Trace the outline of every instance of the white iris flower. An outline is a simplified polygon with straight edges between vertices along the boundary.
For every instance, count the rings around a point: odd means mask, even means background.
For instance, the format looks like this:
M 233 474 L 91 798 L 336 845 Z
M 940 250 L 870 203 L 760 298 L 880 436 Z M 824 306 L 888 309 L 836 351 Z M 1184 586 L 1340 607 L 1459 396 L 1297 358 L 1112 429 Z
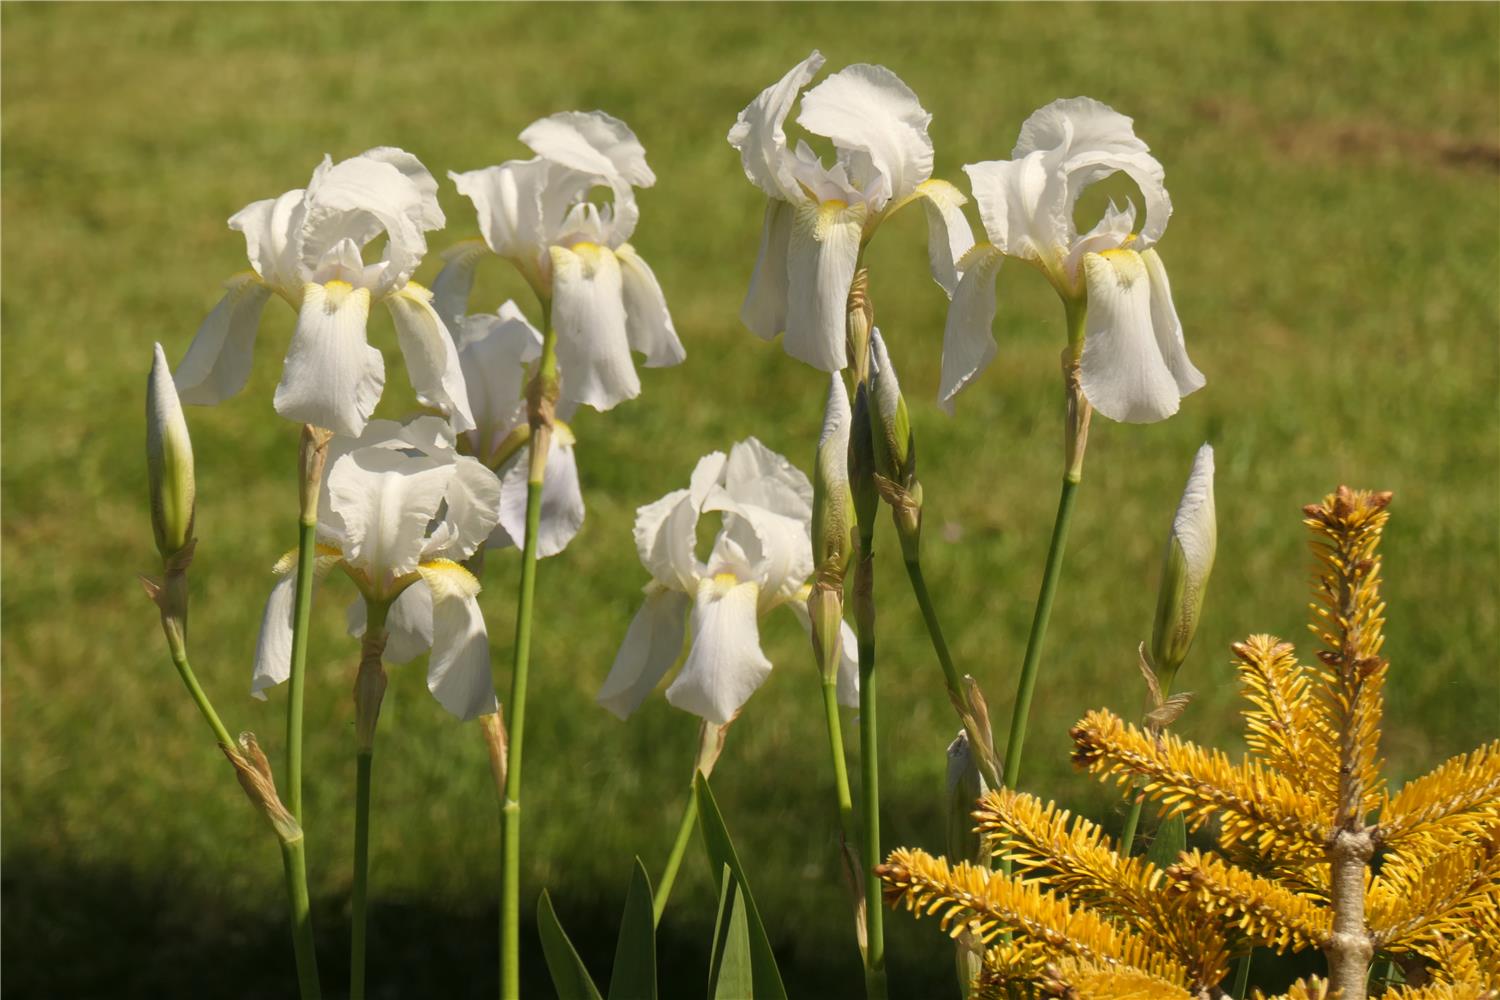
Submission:
M 438 417 L 419 417 L 404 425 L 382 420 L 371 421 L 360 439 L 333 439 L 319 507 L 317 571 L 320 575 L 337 566 L 354 581 L 362 596 L 349 607 L 350 633 L 363 634 L 367 603 L 389 603 L 384 661 L 402 664 L 431 649 L 427 686 L 443 707 L 464 721 L 497 709 L 489 667 L 487 631 L 477 601 L 479 582 L 459 564 L 484 543 L 496 525 L 501 486 L 494 473 L 475 458 L 457 455 L 450 426 Z M 290 669 L 297 554 L 292 551 L 277 564 L 278 579 L 266 604 L 255 659 L 252 693 L 264 699 L 264 689 L 287 680 Z
M 526 319 L 514 302 L 506 301 L 495 314 L 465 316 L 449 324 L 454 332 L 476 426 L 464 435 L 469 452 L 501 474 L 500 517 L 486 548 L 517 547 L 524 541 L 528 470 L 526 449 L 516 446 L 516 433 L 526 428 L 528 420 L 524 388 L 528 366 L 540 358 L 543 336 Z M 542 491 L 538 553 L 541 559 L 562 552 L 581 527 L 585 514 L 572 433 L 567 424 L 575 407 L 566 401 L 558 403 Z
M 1003 257 L 1015 257 L 1039 267 L 1066 302 L 1087 302 L 1085 337 L 1080 365 L 1081 388 L 1092 406 L 1107 417 L 1125 422 L 1154 422 L 1176 413 L 1181 399 L 1204 385 L 1204 378 L 1188 359 L 1165 268 L 1154 247 L 1163 234 L 1172 210 L 1162 167 L 1134 132 L 1132 120 L 1095 100 L 1082 97 L 1056 101 L 1033 113 L 1024 123 L 1010 159 L 965 165 L 989 242 L 977 245 L 959 262 L 963 273 L 946 320 L 940 401 L 951 413 L 953 396 L 992 361 L 997 349 L 991 329 L 996 309 L 995 277 Z M 1145 202 L 1145 222 L 1136 230 L 1136 207 L 1128 199 L 1124 211 L 1111 205 L 1096 225 L 1081 235 L 1074 224 L 1074 209 L 1084 188 L 1120 171 L 1137 185 Z
M 249 377 L 253 347 L 264 303 L 274 291 L 298 311 L 298 319 L 273 402 L 281 416 L 353 437 L 361 434 L 383 391 L 385 371 L 381 352 L 367 343 L 367 321 L 372 304 L 383 301 L 393 318 L 411 382 L 421 403 L 446 413 L 461 430 L 473 426 L 457 356 L 431 301 L 431 293 L 409 279 L 427 251 L 425 232 L 443 227 L 444 217 L 436 199 L 437 183 L 414 155 L 392 147 L 378 147 L 334 165 L 326 155 L 306 187 L 246 206 L 229 220 L 230 227 L 244 234 L 253 271 L 231 278 L 221 301 L 203 322 L 174 376 L 182 402 L 213 405 L 241 391 Z M 379 261 L 364 263 L 364 249 L 382 235 L 387 239 Z
M 640 216 L 633 189 L 656 183 L 639 140 L 624 122 L 598 111 L 559 113 L 530 124 L 519 137 L 537 156 L 463 173 L 449 173 L 459 191 L 473 201 L 486 247 L 514 264 L 549 308 L 556 333 L 562 401 L 603 411 L 639 394 L 640 385 L 630 351 L 643 353 L 647 367 L 673 366 L 685 359 L 661 289 L 651 269 L 628 243 Z M 474 268 L 485 247 L 473 242 L 451 248 L 436 287 L 444 317 L 465 315 Z M 597 188 L 608 188 L 612 200 L 600 204 L 589 199 Z
M 863 248 L 883 220 L 914 200 L 926 205 L 929 228 L 929 254 L 934 277 L 951 297 L 957 283 L 956 261 L 974 242 L 962 210 L 966 198 L 946 181 L 932 180 L 933 146 L 927 132 L 931 117 L 908 86 L 886 67 L 864 64 L 849 65 L 803 95 L 797 124 L 809 133 L 832 140 L 835 163 L 828 168 L 804 140 L 791 150 L 783 126 L 799 93 L 820 69 L 825 59 L 816 50 L 742 110 L 727 139 L 740 152 L 746 176 L 768 195 L 758 259 L 740 317 L 752 332 L 768 341 L 785 330 L 783 345 L 788 354 L 827 372 L 847 366 L 845 315 L 847 296 Z
M 597 701 L 623 719 L 636 710 L 679 656 L 690 617 L 692 639 L 683 667 L 666 692 L 668 702 L 715 724 L 729 723 L 773 668 L 759 646 L 758 621 L 770 610 L 785 604 L 810 631 L 806 602 L 814 566 L 810 535 L 813 490 L 805 475 L 753 437 L 734 445 L 728 456 L 716 451 L 699 460 L 687 489 L 677 490 L 637 510 L 635 538 L 641 561 L 651 573 L 644 604 L 633 619 Z M 858 668 L 848 651 L 856 648 L 852 630 L 844 623 L 843 656 L 838 679 L 838 700 L 849 707 L 858 705 Z M 704 511 L 720 511 L 723 522 L 706 563 L 697 559 L 697 524 Z

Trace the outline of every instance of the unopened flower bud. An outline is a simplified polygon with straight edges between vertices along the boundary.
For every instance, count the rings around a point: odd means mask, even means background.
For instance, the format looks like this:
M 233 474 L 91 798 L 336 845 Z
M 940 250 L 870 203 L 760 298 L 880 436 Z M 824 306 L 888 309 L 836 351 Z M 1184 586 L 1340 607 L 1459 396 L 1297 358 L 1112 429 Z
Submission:
M 901 393 L 896 373 L 879 331 L 875 329 L 872 335 L 871 381 L 874 406 L 873 416 L 876 422 L 874 442 L 877 472 L 903 488 L 909 487 L 915 479 L 915 450 L 907 406 Z
M 190 437 L 174 382 L 161 346 L 157 343 L 148 385 L 146 415 L 147 425 L 147 459 L 153 528 L 158 549 L 164 559 L 169 559 L 187 547 L 191 540 L 195 509 L 194 464 Z
M 875 459 L 868 383 L 862 383 L 857 386 L 852 408 L 848 458 L 848 474 L 856 524 L 861 526 L 862 534 L 872 531 L 879 500 L 875 479 Z
M 830 378 L 830 389 L 814 467 L 812 536 L 814 558 L 820 579 L 842 581 L 852 552 L 855 515 L 849 480 L 849 441 L 852 412 L 840 373 L 833 373 Z
M 1216 520 L 1213 485 L 1214 465 L 1212 447 L 1205 444 L 1198 451 L 1167 542 L 1161 585 L 1151 644 L 1151 656 L 1154 669 L 1163 687 L 1167 689 L 1190 649 L 1200 617 L 1206 586 L 1213 564 L 1216 547 Z
M 873 307 L 868 294 L 868 271 L 861 267 L 853 278 L 847 299 L 846 322 L 846 348 L 850 362 L 853 367 L 854 381 L 856 386 L 867 381 L 870 361 L 870 342 L 874 318 Z

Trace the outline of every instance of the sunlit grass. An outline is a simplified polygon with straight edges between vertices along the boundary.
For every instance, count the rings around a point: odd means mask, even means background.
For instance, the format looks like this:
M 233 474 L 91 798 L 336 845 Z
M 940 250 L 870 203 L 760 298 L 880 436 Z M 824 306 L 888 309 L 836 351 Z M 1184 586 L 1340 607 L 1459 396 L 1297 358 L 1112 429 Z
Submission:
M 1219 557 L 1197 646 L 1178 682 L 1200 694 L 1180 727 L 1189 737 L 1232 747 L 1238 737 L 1226 644 L 1252 630 L 1300 641 L 1307 559 L 1286 519 L 1339 482 L 1396 491 L 1388 555 L 1392 721 L 1385 740 L 1395 780 L 1496 734 L 1500 558 L 1500 293 L 1495 282 L 1500 150 L 1500 14 L 1494 7 L 1033 7 L 7 6 L 3 10 L 4 418 L 4 796 L 7 911 L 34 886 L 13 862 L 170 875 L 279 920 L 277 859 L 172 673 L 133 572 L 152 568 L 140 421 L 152 340 L 177 360 L 244 251 L 223 220 L 247 202 L 303 183 L 316 159 L 389 143 L 415 151 L 439 176 L 525 154 L 514 135 L 533 118 L 563 108 L 606 108 L 636 128 L 657 174 L 635 242 L 665 287 L 690 358 L 681 368 L 644 372 L 641 399 L 576 421 L 589 521 L 566 554 L 541 565 L 528 742 L 527 899 L 548 885 L 569 925 L 614 922 L 632 853 L 659 868 L 685 792 L 696 721 L 655 697 L 626 725 L 592 704 L 644 582 L 629 536 L 634 508 L 682 482 L 698 455 L 753 433 L 809 468 L 821 411 L 821 376 L 747 334 L 736 318 L 758 239 L 761 203 L 723 137 L 740 106 L 816 44 L 835 66 L 862 59 L 891 65 L 933 110 L 938 175 L 960 183 L 962 162 L 1007 156 L 1024 114 L 1054 97 L 1087 92 L 1129 113 L 1164 165 L 1177 213 L 1162 245 L 1193 357 L 1210 382 L 1167 424 L 1132 428 L 1097 420 L 1026 751 L 1028 788 L 1105 811 L 1114 805 L 1067 766 L 1067 726 L 1092 705 L 1132 712 L 1143 699 L 1133 652 L 1150 627 L 1160 546 L 1195 447 L 1211 439 L 1218 455 Z M 927 499 L 927 572 L 961 667 L 981 678 L 996 719 L 1006 719 L 1056 496 L 1061 448 L 1056 377 L 1062 309 L 1035 271 L 1010 263 L 1000 273 L 1000 359 L 946 418 L 934 407 L 944 298 L 925 273 L 924 233 L 915 215 L 884 228 L 870 256 L 875 304 L 911 402 Z M 249 700 L 250 657 L 271 563 L 294 543 L 294 429 L 269 408 L 292 315 L 272 302 L 247 392 L 219 409 L 191 409 L 201 491 L 191 636 L 196 667 L 231 728 L 254 728 L 280 764 L 284 700 Z M 814 670 L 790 616 L 765 630 L 776 673 L 734 728 L 716 776 L 720 804 L 752 857 L 759 904 L 794 965 L 823 980 L 855 982 Z M 491 906 L 498 829 L 480 736 L 442 714 L 414 666 L 394 670 L 378 747 L 372 861 L 375 898 L 419 898 L 453 908 Z M 956 727 L 899 565 L 879 567 L 888 842 L 939 845 L 943 749 Z M 352 832 L 352 642 L 341 633 L 346 581 L 332 579 L 314 609 L 307 747 L 310 866 L 323 927 L 339 926 Z M 943 945 L 901 917 L 888 925 L 895 981 L 947 983 Z M 515 564 L 491 558 L 483 598 L 498 662 L 508 664 Z M 706 867 L 691 860 L 666 921 L 680 939 L 713 919 Z M 450 226 L 433 247 L 476 234 L 471 207 L 444 183 Z M 474 302 L 494 306 L 523 287 L 492 265 Z M 129 963 L 99 939 L 73 942 L 103 968 Z M 400 389 L 393 334 L 383 318 L 371 328 Z M 700 969 L 670 970 L 675 989 L 697 990 Z M 411 400 L 391 391 L 381 412 L 397 416 Z

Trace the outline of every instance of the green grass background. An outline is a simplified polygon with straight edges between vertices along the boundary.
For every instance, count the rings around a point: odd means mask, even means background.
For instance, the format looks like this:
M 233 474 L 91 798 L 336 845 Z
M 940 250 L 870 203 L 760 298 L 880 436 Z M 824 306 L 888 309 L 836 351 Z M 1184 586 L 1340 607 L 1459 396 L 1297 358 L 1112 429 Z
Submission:
M 1385 749 L 1397 781 L 1496 735 L 1500 494 L 1500 285 L 1500 7 L 1487 6 L 7 6 L 3 7 L 3 814 L 5 987 L 18 996 L 284 996 L 292 988 L 277 856 L 174 675 L 134 573 L 154 569 L 142 456 L 142 394 L 153 339 L 179 359 L 226 276 L 245 267 L 242 241 L 223 221 L 245 203 L 303 184 L 318 158 L 390 143 L 414 151 L 438 176 L 527 154 L 514 137 L 530 120 L 559 109 L 603 107 L 635 127 L 657 174 L 635 242 L 659 275 L 690 357 L 680 368 L 645 372 L 639 400 L 577 421 L 589 521 L 566 554 L 542 564 L 528 734 L 524 909 L 545 885 L 602 980 L 633 853 L 658 873 L 686 790 L 696 722 L 656 696 L 626 725 L 592 703 L 645 582 L 629 536 L 634 508 L 682 484 L 698 455 L 753 433 L 808 468 L 820 419 L 822 377 L 742 329 L 736 314 L 754 258 L 762 203 L 723 138 L 738 109 L 816 44 L 834 67 L 867 60 L 896 69 L 933 113 L 938 175 L 962 184 L 961 163 L 1006 156 L 1025 114 L 1055 97 L 1089 93 L 1128 113 L 1164 164 L 1177 213 L 1162 244 L 1192 355 L 1209 380 L 1172 421 L 1140 428 L 1096 421 L 1027 747 L 1026 787 L 1119 822 L 1114 796 L 1068 766 L 1067 726 L 1093 705 L 1135 712 L 1143 697 L 1133 652 L 1151 624 L 1160 546 L 1196 445 L 1210 439 L 1218 451 L 1219 557 L 1198 642 L 1178 684 L 1199 693 L 1180 731 L 1234 749 L 1241 745 L 1227 645 L 1267 630 L 1303 642 L 1308 561 L 1298 509 L 1341 482 L 1397 492 L 1386 549 L 1390 676 Z M 1061 459 L 1056 371 L 1062 312 L 1040 275 L 1014 263 L 1001 270 L 998 361 L 945 418 L 934 405 L 945 300 L 926 275 L 923 223 L 917 214 L 884 227 L 870 255 L 876 305 L 911 402 L 927 498 L 927 569 L 960 666 L 978 676 L 1005 721 L 1046 546 Z M 380 729 L 374 799 L 372 967 L 377 996 L 484 996 L 493 993 L 497 819 L 480 737 L 440 711 L 415 666 L 395 670 Z M 781 614 L 762 629 L 776 671 L 733 729 L 715 780 L 796 996 L 856 995 L 859 968 L 833 852 L 835 822 L 817 689 L 800 629 Z M 269 406 L 294 317 L 271 303 L 247 391 L 219 408 L 191 410 L 200 496 L 191 647 L 200 676 L 231 728 L 255 729 L 281 766 L 284 692 L 262 705 L 246 697 L 256 627 L 274 559 L 294 544 L 294 429 Z M 309 860 L 326 982 L 344 989 L 353 787 L 351 679 L 358 654 L 342 630 L 347 583 L 330 579 L 315 604 L 307 710 Z M 882 641 L 885 843 L 942 846 L 944 747 L 956 728 L 900 565 L 885 559 L 877 576 Z M 662 928 L 664 994 L 701 994 L 713 901 L 707 866 L 695 848 Z M 950 955 L 936 928 L 897 914 L 886 923 L 895 996 L 948 996 Z M 483 600 L 501 682 L 508 678 L 515 562 L 492 558 Z M 370 329 L 392 369 L 382 413 L 398 416 L 411 402 L 386 318 Z M 450 225 L 433 249 L 477 233 L 471 207 L 444 181 Z M 524 287 L 493 264 L 475 302 L 491 308 Z

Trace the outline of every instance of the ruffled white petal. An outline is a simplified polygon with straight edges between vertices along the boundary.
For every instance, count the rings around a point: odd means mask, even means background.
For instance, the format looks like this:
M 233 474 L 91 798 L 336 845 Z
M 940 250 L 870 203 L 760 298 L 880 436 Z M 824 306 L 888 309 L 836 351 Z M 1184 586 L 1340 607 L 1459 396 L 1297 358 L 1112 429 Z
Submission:
M 1032 113 L 1023 124 L 1011 155 L 1014 160 L 1036 151 L 1060 150 L 1067 155 L 1081 151 L 1146 152 L 1148 146 L 1134 135 L 1132 119 L 1087 96 L 1056 100 Z
M 480 232 L 490 249 L 501 256 L 528 261 L 534 266 L 539 263 L 538 255 L 546 242 L 543 231 L 543 193 L 552 167 L 546 160 L 535 158 L 527 161 L 513 161 L 469 172 L 449 174 L 459 192 L 469 198 L 476 210 Z
M 570 248 L 550 247 L 553 268 L 553 319 L 557 334 L 557 354 L 562 383 L 561 394 L 564 401 L 586 405 L 602 412 L 639 394 L 640 386 L 631 356 L 627 332 L 621 269 L 615 254 L 606 247 L 586 243 Z
M 623 300 L 626 314 L 628 343 L 633 350 L 645 355 L 646 367 L 662 367 L 676 365 L 686 359 L 685 351 L 678 337 L 662 290 L 651 268 L 629 244 L 622 244 L 615 251 L 622 277 Z
M 428 587 L 420 584 L 407 586 L 389 607 L 386 620 L 387 641 L 382 657 L 383 662 L 397 665 L 407 663 L 431 649 L 433 639 L 432 596 Z M 363 597 L 358 597 L 349 606 L 346 613 L 348 633 L 355 638 L 363 637 L 367 624 L 367 609 Z
M 819 204 L 805 202 L 796 205 L 788 251 L 788 302 L 784 348 L 790 355 L 824 371 L 838 371 L 846 366 L 846 312 L 848 292 L 856 269 L 863 226 L 867 213 L 864 203 L 848 205 L 836 200 Z
M 773 451 L 753 436 L 735 444 L 731 449 L 722 476 L 724 490 L 735 503 L 753 504 L 772 512 L 806 523 L 810 522 L 812 508 L 813 488 L 806 475 L 783 456 Z
M 419 196 L 419 209 L 414 219 L 425 230 L 442 229 L 447 222 L 438 200 L 439 187 L 436 180 L 415 155 L 396 147 L 383 146 L 370 149 L 359 155 L 369 159 L 390 164 L 400 171 L 414 186 Z
M 429 216 L 429 204 L 420 185 L 397 166 L 375 157 L 357 156 L 328 167 L 327 162 L 316 171 L 306 191 L 306 208 L 300 232 L 299 260 L 304 273 L 317 269 L 327 254 L 347 239 L 360 248 L 383 232 L 388 236 L 383 274 L 378 291 L 383 294 L 404 284 L 426 253 L 425 222 Z
M 697 521 L 710 494 L 721 481 L 727 458 L 724 453 L 715 451 L 699 460 L 691 477 L 689 489 L 673 491 L 655 502 L 638 508 L 634 528 L 634 538 L 641 562 L 662 586 L 690 593 L 694 593 L 703 570 L 695 554 Z
M 293 301 L 299 296 L 302 283 L 297 257 L 297 236 L 305 209 L 303 189 L 294 189 L 276 198 L 254 202 L 230 218 L 228 224 L 231 229 L 242 232 L 246 240 L 248 257 L 257 274 L 269 285 L 279 290 Z
M 1064 179 L 1048 169 L 1045 152 L 1036 152 L 1011 161 L 988 161 L 964 166 L 989 240 L 1004 253 L 1055 268 L 1064 256 L 1071 241 L 1073 229 Z
M 480 585 L 468 571 L 454 563 L 423 564 L 419 571 L 425 585 L 432 591 L 433 643 L 427 678 L 428 688 L 443 707 L 463 722 L 498 709 L 490 672 L 486 626 L 476 598 Z
M 741 320 L 750 331 L 765 340 L 771 340 L 785 329 L 787 316 L 789 279 L 787 258 L 795 210 L 793 203 L 771 197 L 767 202 L 757 260 L 740 313 Z
M 644 602 L 632 620 L 610 670 L 597 696 L 598 703 L 623 720 L 634 713 L 677 659 L 682 647 L 691 600 L 687 594 L 648 584 Z
M 780 80 L 760 93 L 739 115 L 727 138 L 730 144 L 740 152 L 746 177 L 774 199 L 798 201 L 802 196 L 792 173 L 792 157 L 788 150 L 784 124 L 798 93 L 822 67 L 825 58 L 815 49 L 805 60 L 795 66 Z
M 543 336 L 529 322 L 513 301 L 506 301 L 495 314 L 466 316 L 454 330 L 458 337 L 460 361 L 469 395 L 469 402 L 477 428 L 476 453 L 485 459 L 525 416 L 523 395 L 526 366 L 540 358 Z
M 224 296 L 202 323 L 174 375 L 179 397 L 183 403 L 205 405 L 217 404 L 242 390 L 251 373 L 253 349 L 264 305 L 272 290 L 253 274 L 243 273 L 227 281 Z
M 328 474 L 329 504 L 344 526 L 344 558 L 351 565 L 366 571 L 376 582 L 414 572 L 421 557 L 428 527 L 444 498 L 454 474 L 454 465 L 428 455 L 410 455 L 403 451 L 378 446 L 358 449 L 336 460 Z
M 700 582 L 692 615 L 692 645 L 682 669 L 665 694 L 669 703 L 719 726 L 729 722 L 770 673 L 772 665 L 761 650 L 758 632 L 758 587 L 752 582 L 740 582 L 731 577 L 717 580 L 710 578 Z
M 878 180 L 884 181 L 886 198 L 898 200 L 907 196 L 932 175 L 933 146 L 927 130 L 932 117 L 922 107 L 915 93 L 889 69 L 879 65 L 853 64 L 829 77 L 803 97 L 798 123 L 811 132 L 832 139 L 842 154 L 852 150 L 865 154 L 861 157 L 841 156 L 855 184 L 868 194 Z M 878 211 L 883 201 L 871 205 Z
M 449 418 L 455 431 L 461 433 L 476 426 L 458 354 L 454 343 L 432 303 L 433 294 L 413 281 L 384 300 L 392 316 L 411 383 L 420 404 L 439 410 Z
M 1136 249 L 1150 248 L 1160 239 L 1165 230 L 1172 211 L 1171 201 L 1164 185 L 1164 169 L 1154 157 L 1144 152 L 1092 152 L 1072 157 L 1066 164 L 1069 191 L 1068 210 L 1070 214 L 1084 186 L 1117 171 L 1125 172 L 1136 184 L 1144 198 L 1145 218 L 1135 244 Z
M 992 329 L 996 308 L 996 276 L 1004 255 L 994 246 L 980 244 L 963 258 L 964 269 L 952 299 L 945 323 L 938 403 L 951 416 L 956 394 L 991 363 L 997 351 Z
M 500 480 L 483 462 L 468 456 L 453 456 L 453 475 L 443 499 L 443 519 L 432 530 L 422 552 L 422 559 L 444 558 L 454 561 L 466 560 L 485 542 L 497 525 L 501 510 L 502 488 Z
M 1206 385 L 1206 379 L 1188 358 L 1182 329 L 1172 298 L 1166 270 L 1156 250 L 1148 249 L 1140 254 L 1150 279 L 1152 325 L 1160 352 L 1175 380 L 1180 395 L 1185 396 Z
M 601 111 L 585 112 L 559 112 L 532 123 L 521 132 L 520 139 L 540 156 L 580 172 L 608 179 L 617 177 L 636 187 L 651 187 L 656 179 L 646 160 L 645 150 L 632 130 L 622 121 Z
M 970 225 L 961 208 L 968 199 L 949 182 L 934 179 L 925 181 L 916 188 L 915 195 L 921 199 L 928 224 L 929 236 L 928 244 L 930 268 L 934 279 L 951 299 L 956 289 L 959 277 L 957 266 L 959 261 L 975 242 Z
M 561 433 L 553 433 L 543 484 L 537 551 L 539 558 L 545 558 L 561 553 L 581 529 L 585 514 L 574 447 Z M 488 548 L 520 547 L 524 541 L 529 470 L 526 450 L 522 451 L 507 467 L 502 478 L 498 509 L 499 521 L 488 542 Z
M 1084 348 L 1080 364 L 1080 384 L 1087 399 L 1102 415 L 1118 421 L 1139 423 L 1163 420 L 1177 411 L 1181 396 L 1175 379 L 1162 356 L 1152 325 L 1151 281 L 1141 255 L 1129 250 L 1116 250 L 1084 256 L 1083 264 L 1088 293 Z
M 290 674 L 291 650 L 294 625 L 295 591 L 296 574 L 294 568 L 292 572 L 280 575 L 273 587 L 265 605 L 255 652 L 251 691 L 253 696 L 265 701 L 264 690 L 287 680 Z
M 384 385 L 384 365 L 381 353 L 366 342 L 366 328 L 370 303 L 369 289 L 352 287 L 343 281 L 325 284 L 309 283 L 304 287 L 302 306 L 274 398 L 275 410 L 285 418 L 351 436 L 359 436 L 379 399 Z
M 477 265 L 490 252 L 483 240 L 464 240 L 444 250 L 441 255 L 443 265 L 432 286 L 433 305 L 451 334 L 457 339 L 459 322 L 467 313 Z

